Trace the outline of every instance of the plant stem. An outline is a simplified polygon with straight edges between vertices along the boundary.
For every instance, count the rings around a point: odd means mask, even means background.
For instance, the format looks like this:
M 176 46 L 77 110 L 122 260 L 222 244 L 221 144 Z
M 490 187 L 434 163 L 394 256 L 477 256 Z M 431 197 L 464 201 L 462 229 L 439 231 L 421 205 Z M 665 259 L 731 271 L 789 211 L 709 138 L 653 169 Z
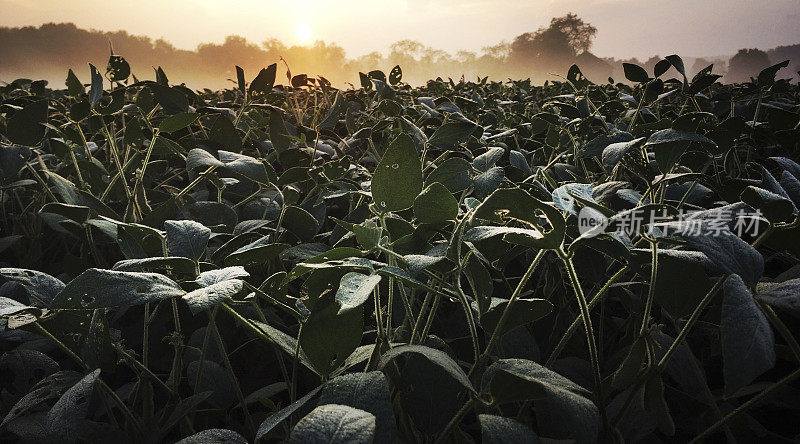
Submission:
M 557 252 L 565 265 L 579 304 L 583 321 L 595 386 L 595 394 L 597 405 L 600 411 L 601 417 L 605 428 L 610 431 L 607 415 L 605 409 L 604 397 L 602 390 L 602 379 L 598 357 L 597 346 L 595 340 L 588 305 L 582 289 L 572 259 L 561 247 Z
M 792 381 L 800 375 L 800 369 L 797 369 L 774 384 L 760 392 L 715 423 L 693 439 L 689 444 L 700 442 L 706 438 L 714 432 L 720 427 L 726 424 L 727 422 L 743 413 L 771 394 L 776 390 Z
M 640 330 L 638 335 L 643 336 L 646 332 L 653 303 L 656 285 L 656 281 L 658 268 L 658 242 L 655 240 L 649 240 L 651 244 L 651 251 L 652 255 L 651 262 L 651 276 L 648 294 Z
M 448 423 L 444 429 L 434 442 L 435 444 L 439 444 L 444 442 L 458 425 L 463 417 L 472 407 L 474 403 L 474 398 L 470 397 L 470 398 L 458 411 Z
M 545 367 L 550 367 L 560 354 L 574 333 L 578 328 L 582 321 L 582 317 L 578 316 L 571 324 L 554 349 L 545 363 Z M 601 301 L 604 295 L 606 294 L 613 284 L 629 270 L 629 266 L 625 266 L 612 276 L 598 291 L 589 303 L 587 308 L 592 309 L 597 303 Z
M 722 286 L 727 279 L 728 276 L 722 276 L 714 285 L 698 304 L 695 308 L 684 326 L 681 330 L 676 338 L 665 353 L 657 365 L 657 369 L 660 373 L 665 368 L 666 364 L 671 357 L 677 350 L 677 349 L 685 339 L 688 333 L 700 317 L 700 315 Z
M 426 295 L 423 301 L 419 312 L 414 325 L 412 329 L 410 339 L 410 343 L 412 344 L 416 343 L 415 338 L 423 320 L 425 312 L 430 304 L 431 298 L 433 294 L 432 292 L 426 292 Z
M 235 374 L 233 367 L 230 362 L 224 343 L 218 330 L 216 324 L 209 314 L 209 327 L 212 331 L 224 364 L 234 385 L 237 397 L 242 406 L 246 422 L 252 436 L 255 436 L 256 430 L 251 415 L 240 386 L 238 379 Z
M 519 281 L 506 306 L 487 344 L 485 349 L 473 366 L 470 371 L 470 375 L 481 366 L 483 365 L 488 358 L 494 345 L 500 337 L 500 332 L 503 331 L 505 324 L 508 320 L 512 312 L 513 306 L 519 298 L 527 282 L 542 259 L 548 250 L 540 249 L 537 254 Z

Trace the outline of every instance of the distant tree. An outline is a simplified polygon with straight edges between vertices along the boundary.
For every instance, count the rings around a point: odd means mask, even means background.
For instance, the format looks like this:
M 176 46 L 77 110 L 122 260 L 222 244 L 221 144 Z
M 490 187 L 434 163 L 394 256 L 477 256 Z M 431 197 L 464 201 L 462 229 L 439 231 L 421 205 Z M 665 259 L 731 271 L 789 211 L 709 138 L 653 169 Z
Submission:
M 595 36 L 597 32 L 596 28 L 590 24 L 585 22 L 574 13 L 570 13 L 561 17 L 552 18 L 549 29 L 557 29 L 563 32 L 567 37 L 570 45 L 576 54 L 588 51 L 592 44 L 592 40 Z
M 699 72 L 703 69 L 713 63 L 705 58 L 697 58 L 692 65 L 688 73 L 688 75 L 692 76 Z
M 459 62 L 465 64 L 474 64 L 477 59 L 477 54 L 471 51 L 461 50 L 456 53 L 455 59 Z
M 510 55 L 511 49 L 511 45 L 506 41 L 490 46 L 484 46 L 481 51 L 484 57 L 494 58 L 495 59 L 502 60 L 506 59 Z
M 511 66 L 523 73 L 529 73 L 532 68 L 535 74 L 542 75 L 552 72 L 558 72 L 566 70 L 578 54 L 587 52 L 597 31 L 595 27 L 585 22 L 574 14 L 570 13 L 562 17 L 557 17 L 552 19 L 549 26 L 541 28 L 534 32 L 528 32 L 518 36 L 509 44 L 508 61 Z
M 760 71 L 770 65 L 770 60 L 766 52 L 756 49 L 740 49 L 737 54 L 730 59 L 728 71 L 725 78 L 726 81 L 736 83 L 743 82 L 747 82 L 751 77 L 755 77 Z

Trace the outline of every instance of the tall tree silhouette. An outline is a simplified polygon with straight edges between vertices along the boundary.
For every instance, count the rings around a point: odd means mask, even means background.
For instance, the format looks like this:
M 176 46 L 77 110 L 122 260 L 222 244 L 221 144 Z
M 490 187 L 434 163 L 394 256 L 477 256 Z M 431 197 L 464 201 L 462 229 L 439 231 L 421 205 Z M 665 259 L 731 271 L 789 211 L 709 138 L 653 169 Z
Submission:
M 729 68 L 725 80 L 729 82 L 746 82 L 752 77 L 756 76 L 760 71 L 770 65 L 770 60 L 766 52 L 756 49 L 741 49 L 729 60 Z

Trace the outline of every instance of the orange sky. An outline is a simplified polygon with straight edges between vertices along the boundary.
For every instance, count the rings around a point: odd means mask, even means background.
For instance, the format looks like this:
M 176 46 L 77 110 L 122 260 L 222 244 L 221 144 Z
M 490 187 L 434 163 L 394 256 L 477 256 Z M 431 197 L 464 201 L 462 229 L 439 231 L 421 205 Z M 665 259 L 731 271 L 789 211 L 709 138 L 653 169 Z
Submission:
M 221 42 L 226 35 L 239 34 L 257 43 L 270 38 L 278 38 L 288 44 L 303 44 L 317 39 L 340 44 L 351 57 L 374 51 L 386 51 L 390 43 L 403 39 L 412 39 L 454 53 L 459 50 L 474 51 L 546 25 L 551 17 L 573 12 L 600 29 L 592 51 L 601 56 L 645 58 L 655 54 L 679 53 L 688 56 L 730 55 L 743 47 L 771 48 L 780 45 L 800 43 L 800 0 L 476 0 L 194 0 L 144 0 L 128 1 L 106 0 L 0 0 L 0 26 L 38 25 L 49 22 L 73 22 L 80 27 L 111 31 L 123 29 L 131 33 L 166 39 L 180 48 L 193 49 L 200 42 Z

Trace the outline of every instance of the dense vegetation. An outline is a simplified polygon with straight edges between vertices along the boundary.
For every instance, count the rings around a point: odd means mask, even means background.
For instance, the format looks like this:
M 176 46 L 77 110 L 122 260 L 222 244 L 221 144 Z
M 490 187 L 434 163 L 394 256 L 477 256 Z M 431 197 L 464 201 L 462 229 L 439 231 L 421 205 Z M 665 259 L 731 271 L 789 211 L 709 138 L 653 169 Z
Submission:
M 133 81 L 127 61 L 112 54 L 104 77 L 93 65 L 87 86 L 70 70 L 65 89 L 49 89 L 44 81 L 18 80 L 0 89 L 0 195 L 2 224 L 0 281 L 2 438 L 30 441 L 241 442 L 285 440 L 296 442 L 480 441 L 681 442 L 711 438 L 742 442 L 797 439 L 800 293 L 800 167 L 797 163 L 800 113 L 798 84 L 775 78 L 786 62 L 766 69 L 746 84 L 723 85 L 709 67 L 688 80 L 681 58 L 670 55 L 651 70 L 624 64 L 626 83 L 591 84 L 574 65 L 565 76 L 549 83 L 433 80 L 415 89 L 404 83 L 401 68 L 362 74 L 359 89 L 337 90 L 322 78 L 287 73 L 288 86 L 276 86 L 276 64 L 252 77 L 237 69 L 238 87 L 216 92 L 172 85 L 160 67 L 154 81 Z M 660 79 L 671 68 L 680 79 Z

